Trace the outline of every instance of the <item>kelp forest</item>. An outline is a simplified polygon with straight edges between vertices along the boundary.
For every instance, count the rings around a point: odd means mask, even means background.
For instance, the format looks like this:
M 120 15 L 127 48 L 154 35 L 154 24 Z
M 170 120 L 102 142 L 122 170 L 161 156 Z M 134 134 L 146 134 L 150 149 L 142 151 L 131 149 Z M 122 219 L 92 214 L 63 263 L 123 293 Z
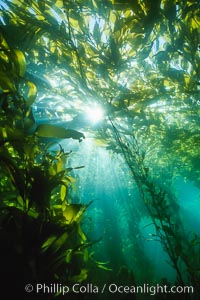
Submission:
M 0 0 L 0 258 L 1 290 L 4 299 L 104 299 L 163 300 L 167 299 L 196 300 L 200 295 L 200 4 L 198 0 L 34 0 Z

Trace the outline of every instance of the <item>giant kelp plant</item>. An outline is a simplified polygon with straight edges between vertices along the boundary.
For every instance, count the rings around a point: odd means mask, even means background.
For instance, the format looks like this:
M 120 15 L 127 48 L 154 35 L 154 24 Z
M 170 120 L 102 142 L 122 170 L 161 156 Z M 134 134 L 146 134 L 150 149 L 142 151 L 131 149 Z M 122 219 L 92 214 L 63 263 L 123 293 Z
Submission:
M 183 285 L 186 282 L 190 282 L 197 286 L 198 286 L 199 276 L 198 268 L 199 254 L 199 247 L 197 246 L 199 242 L 199 237 L 196 235 L 190 240 L 185 236 L 178 210 L 177 212 L 176 200 L 172 194 L 166 186 L 163 187 L 160 183 L 153 180 L 149 174 L 149 169 L 145 161 L 145 153 L 141 152 L 134 134 L 128 137 L 125 135 L 121 136 L 120 132 L 111 121 L 117 145 L 121 150 L 129 167 L 140 192 L 143 201 L 151 218 L 156 230 L 156 234 L 154 234 L 154 238 L 160 242 L 170 258 L 172 266 L 176 270 L 178 282 Z
M 172 188 L 173 182 L 178 176 L 192 182 L 199 188 L 200 176 L 199 144 L 200 138 L 199 124 L 200 44 L 200 12 L 199 1 L 149 0 L 133 0 L 127 1 L 103 0 L 72 1 L 58 0 L 32 0 L 28 1 L 18 0 L 0 2 L 1 42 L 0 56 L 1 62 L 0 78 L 1 104 L 1 176 L 2 212 L 1 216 L 2 236 L 5 240 L 1 258 L 10 246 L 9 239 L 15 246 L 10 254 L 14 258 L 3 263 L 5 272 L 9 263 L 24 258 L 22 249 L 26 249 L 26 267 L 34 280 L 48 277 L 50 282 L 55 275 L 61 280 L 86 279 L 89 269 L 84 265 L 87 260 L 87 240 L 81 229 L 79 220 L 89 203 L 85 205 L 69 203 L 68 196 L 69 186 L 73 180 L 69 173 L 73 169 L 67 166 L 67 161 L 70 155 L 60 144 L 55 151 L 54 139 L 66 139 L 70 138 L 81 141 L 85 137 L 81 132 L 90 131 L 96 139 L 101 140 L 108 151 L 124 158 L 140 193 L 140 198 L 155 229 L 154 239 L 161 244 L 177 274 L 177 282 L 182 285 L 189 284 L 197 287 L 199 283 L 199 237 L 197 233 L 188 234 L 184 228 L 178 208 L 176 196 Z M 88 107 L 102 107 L 104 118 L 100 125 L 92 126 L 84 116 Z M 38 270 L 32 255 L 33 248 L 39 260 L 45 260 L 46 269 Z M 81 264 L 75 257 L 72 263 L 72 255 L 82 256 Z M 53 273 L 47 274 L 47 270 L 51 269 Z M 34 233 L 29 238 L 29 231 Z
M 44 282 L 48 283 L 57 282 L 66 284 L 84 281 L 88 275 L 88 261 L 89 257 L 87 249 L 90 244 L 82 230 L 80 224 L 81 218 L 90 203 L 86 205 L 72 203 L 69 199 L 69 190 L 75 180 L 70 175 L 71 167 L 67 167 L 67 162 L 71 152 L 65 152 L 59 144 L 57 150 L 49 149 L 56 141 L 47 143 L 40 138 L 71 138 L 81 140 L 85 135 L 74 130 L 68 130 L 64 128 L 47 124 L 36 126 L 31 107 L 36 98 L 36 86 L 23 78 L 26 67 L 26 61 L 23 53 L 19 50 L 10 49 L 3 35 L 1 33 L 1 96 L 0 133 L 1 203 L 0 230 L 1 248 L 0 253 L 1 275 L 4 291 L 9 296 L 17 294 L 24 296 L 24 287 L 27 282 Z M 15 289 L 9 292 L 10 281 Z M 79 165 L 75 169 L 80 169 Z

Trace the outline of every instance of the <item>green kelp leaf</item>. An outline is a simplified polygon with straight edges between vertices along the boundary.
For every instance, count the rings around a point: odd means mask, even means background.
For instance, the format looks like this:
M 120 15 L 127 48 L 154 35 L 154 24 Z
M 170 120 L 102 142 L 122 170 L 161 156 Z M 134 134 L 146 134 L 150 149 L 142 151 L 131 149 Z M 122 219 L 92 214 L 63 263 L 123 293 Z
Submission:
M 73 249 L 68 249 L 66 252 L 66 263 L 70 263 L 72 258 L 73 253 Z
M 70 235 L 66 232 L 62 234 L 60 234 L 62 235 L 55 239 L 52 238 L 54 237 L 50 237 L 51 240 L 49 240 L 49 248 L 51 248 L 52 254 L 54 254 L 59 251 L 61 247 L 65 244 L 69 236 Z M 47 247 L 48 239 L 45 243 L 46 248 Z M 43 245 L 43 251 L 45 251 L 46 250 L 44 246 L 44 243 Z
M 79 213 L 82 210 L 83 206 L 82 204 L 71 204 L 67 205 L 65 210 L 63 211 L 63 215 L 66 219 L 67 224 L 71 224 L 70 223 L 75 221 L 76 222 L 78 221 Z
M 98 266 L 98 268 L 108 271 L 112 271 L 112 269 L 105 266 L 101 264 L 96 265 Z
M 7 52 L 9 56 L 9 59 L 12 61 L 13 65 L 13 72 L 18 76 L 23 77 L 25 73 L 26 69 L 26 60 L 24 55 L 20 50 L 16 49 L 12 50 Z
M 32 136 L 27 138 L 26 143 L 24 143 L 24 145 L 23 149 L 25 157 L 31 162 L 34 162 L 34 160 L 37 154 L 40 153 L 40 149 L 38 145 L 38 144 L 35 143 L 35 141 L 34 136 L 33 138 Z
M 112 271 L 112 269 L 108 267 L 105 266 L 110 263 L 108 262 L 110 261 L 105 262 L 97 261 L 98 260 L 94 259 L 93 254 L 94 256 L 95 252 L 92 252 L 90 255 L 90 259 L 91 257 L 92 261 L 94 261 L 98 268 L 100 268 L 108 271 Z
M 116 11 L 115 13 L 112 9 L 110 12 L 109 21 L 114 24 L 115 24 L 117 18 L 116 15 Z
M 13 81 L 11 81 L 10 77 L 5 74 L 5 72 L 0 71 L 0 89 L 4 92 L 16 92 L 16 90 L 17 90 Z
M 40 126 L 39 124 L 35 132 L 35 134 L 39 137 L 54 138 L 58 138 L 62 139 L 71 138 L 76 139 L 80 141 L 85 138 L 84 134 L 80 132 L 70 129 L 66 129 L 62 127 L 49 124 L 41 124 Z
M 87 279 L 88 274 L 88 270 L 86 269 L 82 269 L 80 274 L 78 275 L 76 275 L 72 277 L 72 281 L 79 283 Z
M 61 9 L 63 8 L 63 0 L 57 0 L 55 4 L 55 6 Z
M 59 158 L 57 160 L 52 166 L 56 173 L 63 172 L 61 171 L 65 170 L 66 158 L 64 155 Z
M 67 194 L 68 190 L 66 185 L 62 185 L 60 191 L 60 197 L 62 202 L 65 201 Z
M 85 234 L 84 233 L 79 223 L 78 225 L 78 233 L 81 238 L 82 241 L 86 242 L 87 239 Z
M 85 139 L 85 137 L 83 133 L 70 129 L 68 129 L 66 130 L 67 134 L 66 133 L 67 137 L 67 138 L 71 138 L 79 140 L 79 142 L 83 140 L 81 139 Z
M 37 94 L 37 88 L 34 83 L 33 83 L 29 81 L 27 82 L 29 83 L 27 83 L 29 87 L 29 89 L 26 102 L 27 105 L 30 106 L 33 104 L 36 98 Z
M 44 251 L 48 249 L 49 247 L 57 238 L 56 236 L 52 236 L 50 237 L 43 243 L 41 247 Z
M 0 47 L 4 49 L 9 49 L 9 47 L 5 39 L 1 33 L 0 34 Z
M 106 265 L 110 263 L 110 261 L 104 262 L 95 260 L 95 264 L 96 263 L 99 265 Z
M 16 58 L 15 63 L 19 76 L 23 77 L 25 73 L 26 69 L 26 60 L 24 55 L 20 50 L 16 49 L 12 51 L 14 52 Z

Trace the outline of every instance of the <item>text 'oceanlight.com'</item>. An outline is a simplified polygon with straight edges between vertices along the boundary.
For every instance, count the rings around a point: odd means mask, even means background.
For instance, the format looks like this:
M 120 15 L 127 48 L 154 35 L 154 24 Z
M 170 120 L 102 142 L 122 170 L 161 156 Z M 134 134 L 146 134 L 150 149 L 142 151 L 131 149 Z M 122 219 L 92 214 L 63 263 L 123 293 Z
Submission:
M 160 293 L 161 294 L 194 294 L 194 286 L 172 286 L 156 284 L 156 285 L 145 284 L 136 286 L 135 285 L 129 286 L 124 285 L 120 285 L 113 283 L 105 284 L 101 286 L 94 285 L 90 283 L 84 285 L 76 283 L 71 286 L 65 285 L 58 283 L 47 284 L 43 283 L 37 283 L 35 286 L 31 284 L 27 284 L 25 287 L 25 291 L 28 293 L 34 292 L 37 294 L 59 294 L 64 295 L 73 293 L 76 294 L 96 294 L 101 293 L 101 294 L 105 293 L 116 294 L 148 294 L 153 296 Z

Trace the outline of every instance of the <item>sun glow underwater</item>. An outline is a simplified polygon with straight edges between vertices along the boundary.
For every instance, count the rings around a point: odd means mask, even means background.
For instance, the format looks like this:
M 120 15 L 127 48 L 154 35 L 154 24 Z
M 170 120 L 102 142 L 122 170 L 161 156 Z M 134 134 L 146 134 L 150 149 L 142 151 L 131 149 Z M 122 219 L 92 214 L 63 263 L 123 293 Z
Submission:
M 92 107 L 88 107 L 85 112 L 86 112 L 86 116 L 89 121 L 93 124 L 96 124 L 100 122 L 104 117 L 105 113 L 101 107 L 96 105 Z

